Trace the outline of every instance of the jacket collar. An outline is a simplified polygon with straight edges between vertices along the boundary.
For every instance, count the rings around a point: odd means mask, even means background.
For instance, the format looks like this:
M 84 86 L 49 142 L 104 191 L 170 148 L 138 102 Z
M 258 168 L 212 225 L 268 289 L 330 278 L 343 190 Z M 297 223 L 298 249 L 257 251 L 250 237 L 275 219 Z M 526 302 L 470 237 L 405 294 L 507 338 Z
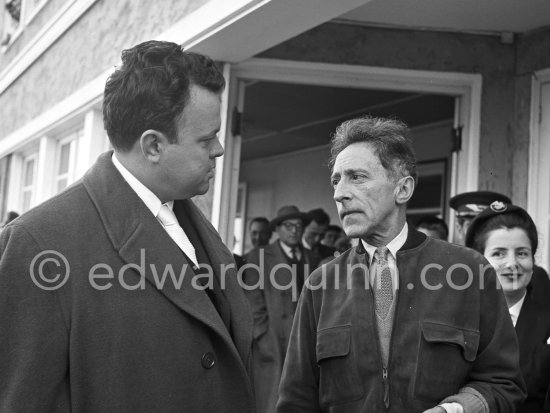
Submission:
M 227 270 L 224 276 L 226 282 L 224 292 L 232 306 L 231 313 L 241 319 L 233 321 L 235 342 L 230 336 L 217 311 L 205 292 L 193 285 L 194 272 L 179 249 L 149 210 L 123 178 L 113 164 L 111 159 L 112 151 L 100 156 L 95 164 L 84 176 L 83 183 L 102 221 L 106 232 L 114 248 L 127 264 L 136 264 L 143 268 L 147 282 L 152 284 L 149 288 L 157 289 L 166 270 L 172 268 L 175 278 L 182 283 L 178 285 L 168 275 L 162 288 L 158 289 L 166 298 L 183 311 L 210 327 L 229 343 L 237 347 L 243 361 L 248 359 L 252 328 L 248 318 L 242 316 L 247 304 L 242 302 L 242 308 L 233 308 L 241 305 L 241 299 L 236 282 L 236 270 Z M 233 262 L 231 254 L 224 246 L 216 231 L 190 200 L 177 201 L 189 215 L 189 219 L 196 224 L 197 231 L 206 250 L 213 249 L 208 254 L 212 268 L 216 276 L 220 276 L 221 265 Z
M 408 233 L 407 238 L 404 244 L 397 252 L 404 252 L 415 248 L 422 244 L 426 240 L 427 236 L 424 234 L 416 230 L 412 224 L 408 221 Z M 355 248 L 356 254 L 365 254 L 366 252 L 362 242 L 359 242 Z

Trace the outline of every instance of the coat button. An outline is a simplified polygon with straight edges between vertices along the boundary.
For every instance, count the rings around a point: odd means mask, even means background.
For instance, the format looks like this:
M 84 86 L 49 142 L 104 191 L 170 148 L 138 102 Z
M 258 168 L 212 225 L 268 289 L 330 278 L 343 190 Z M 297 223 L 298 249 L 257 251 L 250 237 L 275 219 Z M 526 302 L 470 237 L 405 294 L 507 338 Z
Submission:
M 215 359 L 214 354 L 210 352 L 207 352 L 202 355 L 201 362 L 202 367 L 206 369 L 211 369 L 215 364 Z

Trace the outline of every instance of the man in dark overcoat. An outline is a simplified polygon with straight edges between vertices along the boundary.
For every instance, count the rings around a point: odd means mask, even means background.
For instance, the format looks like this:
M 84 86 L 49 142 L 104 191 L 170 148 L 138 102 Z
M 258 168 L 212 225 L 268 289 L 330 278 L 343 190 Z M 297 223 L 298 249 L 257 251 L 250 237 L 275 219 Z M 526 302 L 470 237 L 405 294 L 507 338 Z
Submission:
M 62 193 L 22 215 L 0 233 L 0 412 L 254 412 L 254 396 L 250 378 L 251 364 L 252 321 L 245 296 L 237 282 L 233 258 L 208 220 L 191 201 L 192 196 L 207 193 L 217 158 L 224 153 L 217 135 L 220 128 L 220 96 L 226 82 L 214 63 L 205 56 L 184 52 L 178 44 L 151 40 L 124 51 L 121 64 L 106 82 L 103 106 L 105 127 L 114 150 L 101 156 L 84 177 Z
M 301 211 L 295 206 L 284 206 L 279 209 L 276 216 L 270 223 L 270 229 L 279 236 L 277 240 L 263 248 L 255 249 L 247 254 L 243 278 L 246 291 L 251 304 L 254 317 L 254 381 L 258 411 L 264 413 L 274 413 L 281 373 L 297 301 L 304 282 L 311 270 L 311 257 L 309 251 L 301 245 L 302 234 L 310 219 L 309 215 Z

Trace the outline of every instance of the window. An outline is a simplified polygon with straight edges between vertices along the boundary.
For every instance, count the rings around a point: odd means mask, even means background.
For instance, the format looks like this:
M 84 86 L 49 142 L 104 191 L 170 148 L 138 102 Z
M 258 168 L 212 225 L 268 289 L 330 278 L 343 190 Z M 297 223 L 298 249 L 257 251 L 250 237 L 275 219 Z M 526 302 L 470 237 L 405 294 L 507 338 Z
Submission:
M 407 213 L 407 218 L 414 223 L 420 218 L 424 216 L 438 216 L 445 220 L 445 213 L 447 202 L 447 190 L 448 164 L 447 159 L 437 159 L 429 161 L 418 162 L 418 182 L 413 195 L 408 204 Z
M 0 45 L 4 50 L 12 43 L 22 30 L 24 26 L 30 22 L 49 0 L 4 0 L 4 5 L 2 22 L 3 30 L 2 37 L 0 40 Z
M 9 171 L 10 165 L 11 155 L 6 156 L 0 159 L 0 219 L 4 220 L 5 209 L 7 197 L 7 188 L 9 176 Z
M 36 180 L 36 171 L 37 157 L 36 153 L 31 155 L 27 156 L 23 159 L 23 183 L 22 188 L 21 207 L 21 211 L 24 212 L 30 209 L 33 205 L 35 192 Z
M 4 5 L 4 9 L 2 15 L 2 22 L 3 28 L 2 38 L 0 42 L 2 47 L 8 46 L 13 40 L 17 32 L 20 27 L 21 17 L 21 12 L 22 0 L 6 0 Z
M 55 168 L 55 193 L 59 193 L 62 191 L 74 181 L 75 175 L 76 151 L 79 138 L 82 136 L 83 130 L 79 128 L 79 130 L 60 140 L 57 146 L 57 150 Z

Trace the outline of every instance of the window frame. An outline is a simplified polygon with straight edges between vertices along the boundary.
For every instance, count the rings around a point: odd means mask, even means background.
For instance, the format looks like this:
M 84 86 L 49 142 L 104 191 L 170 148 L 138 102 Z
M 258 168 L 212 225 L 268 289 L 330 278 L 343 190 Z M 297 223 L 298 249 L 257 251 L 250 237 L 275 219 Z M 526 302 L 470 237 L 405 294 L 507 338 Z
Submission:
M 6 44 L 2 44 L 1 46 L 4 53 L 11 47 L 24 31 L 25 27 L 29 25 L 50 0 L 40 0 L 31 10 L 28 5 L 34 0 L 21 0 L 21 4 L 20 17 L 18 22 L 13 18 L 4 6 L 3 11 L 3 22 L 2 26 L 3 28 L 0 41 L 3 42 L 8 35 L 9 39 Z M 15 26 L 14 23 L 18 23 Z
M 61 192 L 69 186 L 75 181 L 76 165 L 78 146 L 78 141 L 83 137 L 83 128 L 79 128 L 73 131 L 61 138 L 57 140 L 56 144 L 54 168 L 54 181 L 53 196 Z M 59 169 L 61 158 L 62 147 L 69 144 L 69 161 L 67 167 L 67 171 L 61 174 L 59 173 Z M 66 179 L 66 184 L 60 191 L 59 186 L 59 182 Z
M 34 206 L 34 202 L 36 197 L 36 192 L 38 161 L 38 152 L 34 152 L 23 156 L 21 170 L 21 192 L 19 204 L 19 208 L 21 212 L 26 212 Z M 31 161 L 35 164 L 33 165 L 32 178 L 32 182 L 28 185 L 26 185 L 26 178 L 27 166 Z M 25 194 L 30 192 L 29 205 L 25 207 Z

